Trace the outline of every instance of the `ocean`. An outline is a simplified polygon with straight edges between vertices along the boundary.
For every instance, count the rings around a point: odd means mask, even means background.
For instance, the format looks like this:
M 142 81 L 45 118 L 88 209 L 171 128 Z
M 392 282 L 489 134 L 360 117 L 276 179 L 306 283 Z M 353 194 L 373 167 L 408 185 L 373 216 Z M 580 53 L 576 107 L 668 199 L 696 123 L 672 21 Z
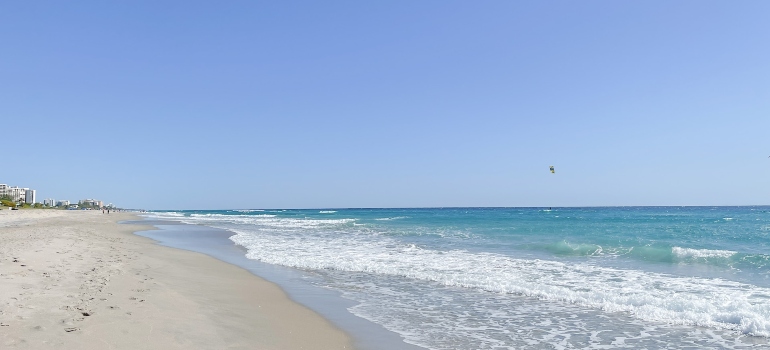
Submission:
M 151 218 L 212 227 L 231 231 L 230 240 L 242 247 L 246 258 L 302 271 L 308 284 L 335 291 L 352 302 L 347 311 L 398 334 L 405 342 L 429 349 L 451 349 L 688 348 L 733 348 L 770 347 L 770 207 L 597 207 L 575 208 L 461 208 L 265 210 L 161 211 L 146 214 Z

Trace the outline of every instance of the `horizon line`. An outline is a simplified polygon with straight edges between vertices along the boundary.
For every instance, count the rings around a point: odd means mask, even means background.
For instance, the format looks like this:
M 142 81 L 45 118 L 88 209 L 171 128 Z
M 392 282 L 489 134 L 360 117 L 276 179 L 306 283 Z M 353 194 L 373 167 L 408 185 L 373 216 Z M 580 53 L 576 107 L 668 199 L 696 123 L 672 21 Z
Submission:
M 652 208 L 673 207 L 677 207 L 681 208 L 686 207 L 770 207 L 770 204 L 749 204 L 745 205 L 607 205 L 585 206 L 437 206 L 415 207 L 315 207 L 293 208 L 235 208 L 213 209 L 123 209 L 127 210 L 168 211 L 196 211 L 219 210 L 230 210 L 234 211 L 243 210 L 345 210 L 356 209 L 360 210 L 364 209 L 513 209 L 517 208 L 522 209 L 547 208 L 621 208 L 644 207 Z

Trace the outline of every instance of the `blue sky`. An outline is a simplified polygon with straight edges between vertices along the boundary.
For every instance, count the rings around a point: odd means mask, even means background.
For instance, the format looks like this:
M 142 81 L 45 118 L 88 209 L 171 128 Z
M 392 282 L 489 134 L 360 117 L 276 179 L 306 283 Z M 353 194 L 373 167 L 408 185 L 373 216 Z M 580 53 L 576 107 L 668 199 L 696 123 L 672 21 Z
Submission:
M 220 3 L 197 1 L 37 1 L 0 4 L 0 119 L 5 136 L 0 183 L 36 188 L 39 198 L 76 199 L 94 197 L 126 207 L 156 209 L 479 206 L 721 205 L 770 204 L 770 1 L 658 1 L 231 1 Z

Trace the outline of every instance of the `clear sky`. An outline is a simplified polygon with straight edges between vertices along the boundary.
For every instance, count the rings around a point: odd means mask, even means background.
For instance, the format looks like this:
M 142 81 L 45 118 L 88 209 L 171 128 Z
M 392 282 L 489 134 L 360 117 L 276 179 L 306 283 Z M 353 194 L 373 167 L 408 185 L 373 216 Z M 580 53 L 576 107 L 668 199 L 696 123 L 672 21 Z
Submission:
M 223 1 L 177 1 L 10 1 L 0 4 L 0 127 L 3 131 L 0 183 L 38 189 L 39 200 L 97 198 L 129 208 L 168 209 L 474 206 L 728 205 L 770 204 L 770 1 Z

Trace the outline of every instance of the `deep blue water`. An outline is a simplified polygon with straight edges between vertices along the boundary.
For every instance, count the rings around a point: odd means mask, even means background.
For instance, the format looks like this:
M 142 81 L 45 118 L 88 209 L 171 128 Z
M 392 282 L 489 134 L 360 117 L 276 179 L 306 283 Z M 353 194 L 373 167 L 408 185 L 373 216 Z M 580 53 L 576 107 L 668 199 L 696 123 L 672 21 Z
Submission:
M 686 347 L 740 348 L 746 346 L 767 346 L 770 326 L 770 207 L 608 207 L 602 208 L 478 208 L 279 210 L 239 210 L 155 212 L 151 216 L 226 229 L 237 234 L 230 239 L 248 249 L 247 258 L 308 271 L 314 276 L 311 283 L 336 290 L 359 304 L 349 311 L 398 333 L 410 343 L 433 349 L 521 348 Z

